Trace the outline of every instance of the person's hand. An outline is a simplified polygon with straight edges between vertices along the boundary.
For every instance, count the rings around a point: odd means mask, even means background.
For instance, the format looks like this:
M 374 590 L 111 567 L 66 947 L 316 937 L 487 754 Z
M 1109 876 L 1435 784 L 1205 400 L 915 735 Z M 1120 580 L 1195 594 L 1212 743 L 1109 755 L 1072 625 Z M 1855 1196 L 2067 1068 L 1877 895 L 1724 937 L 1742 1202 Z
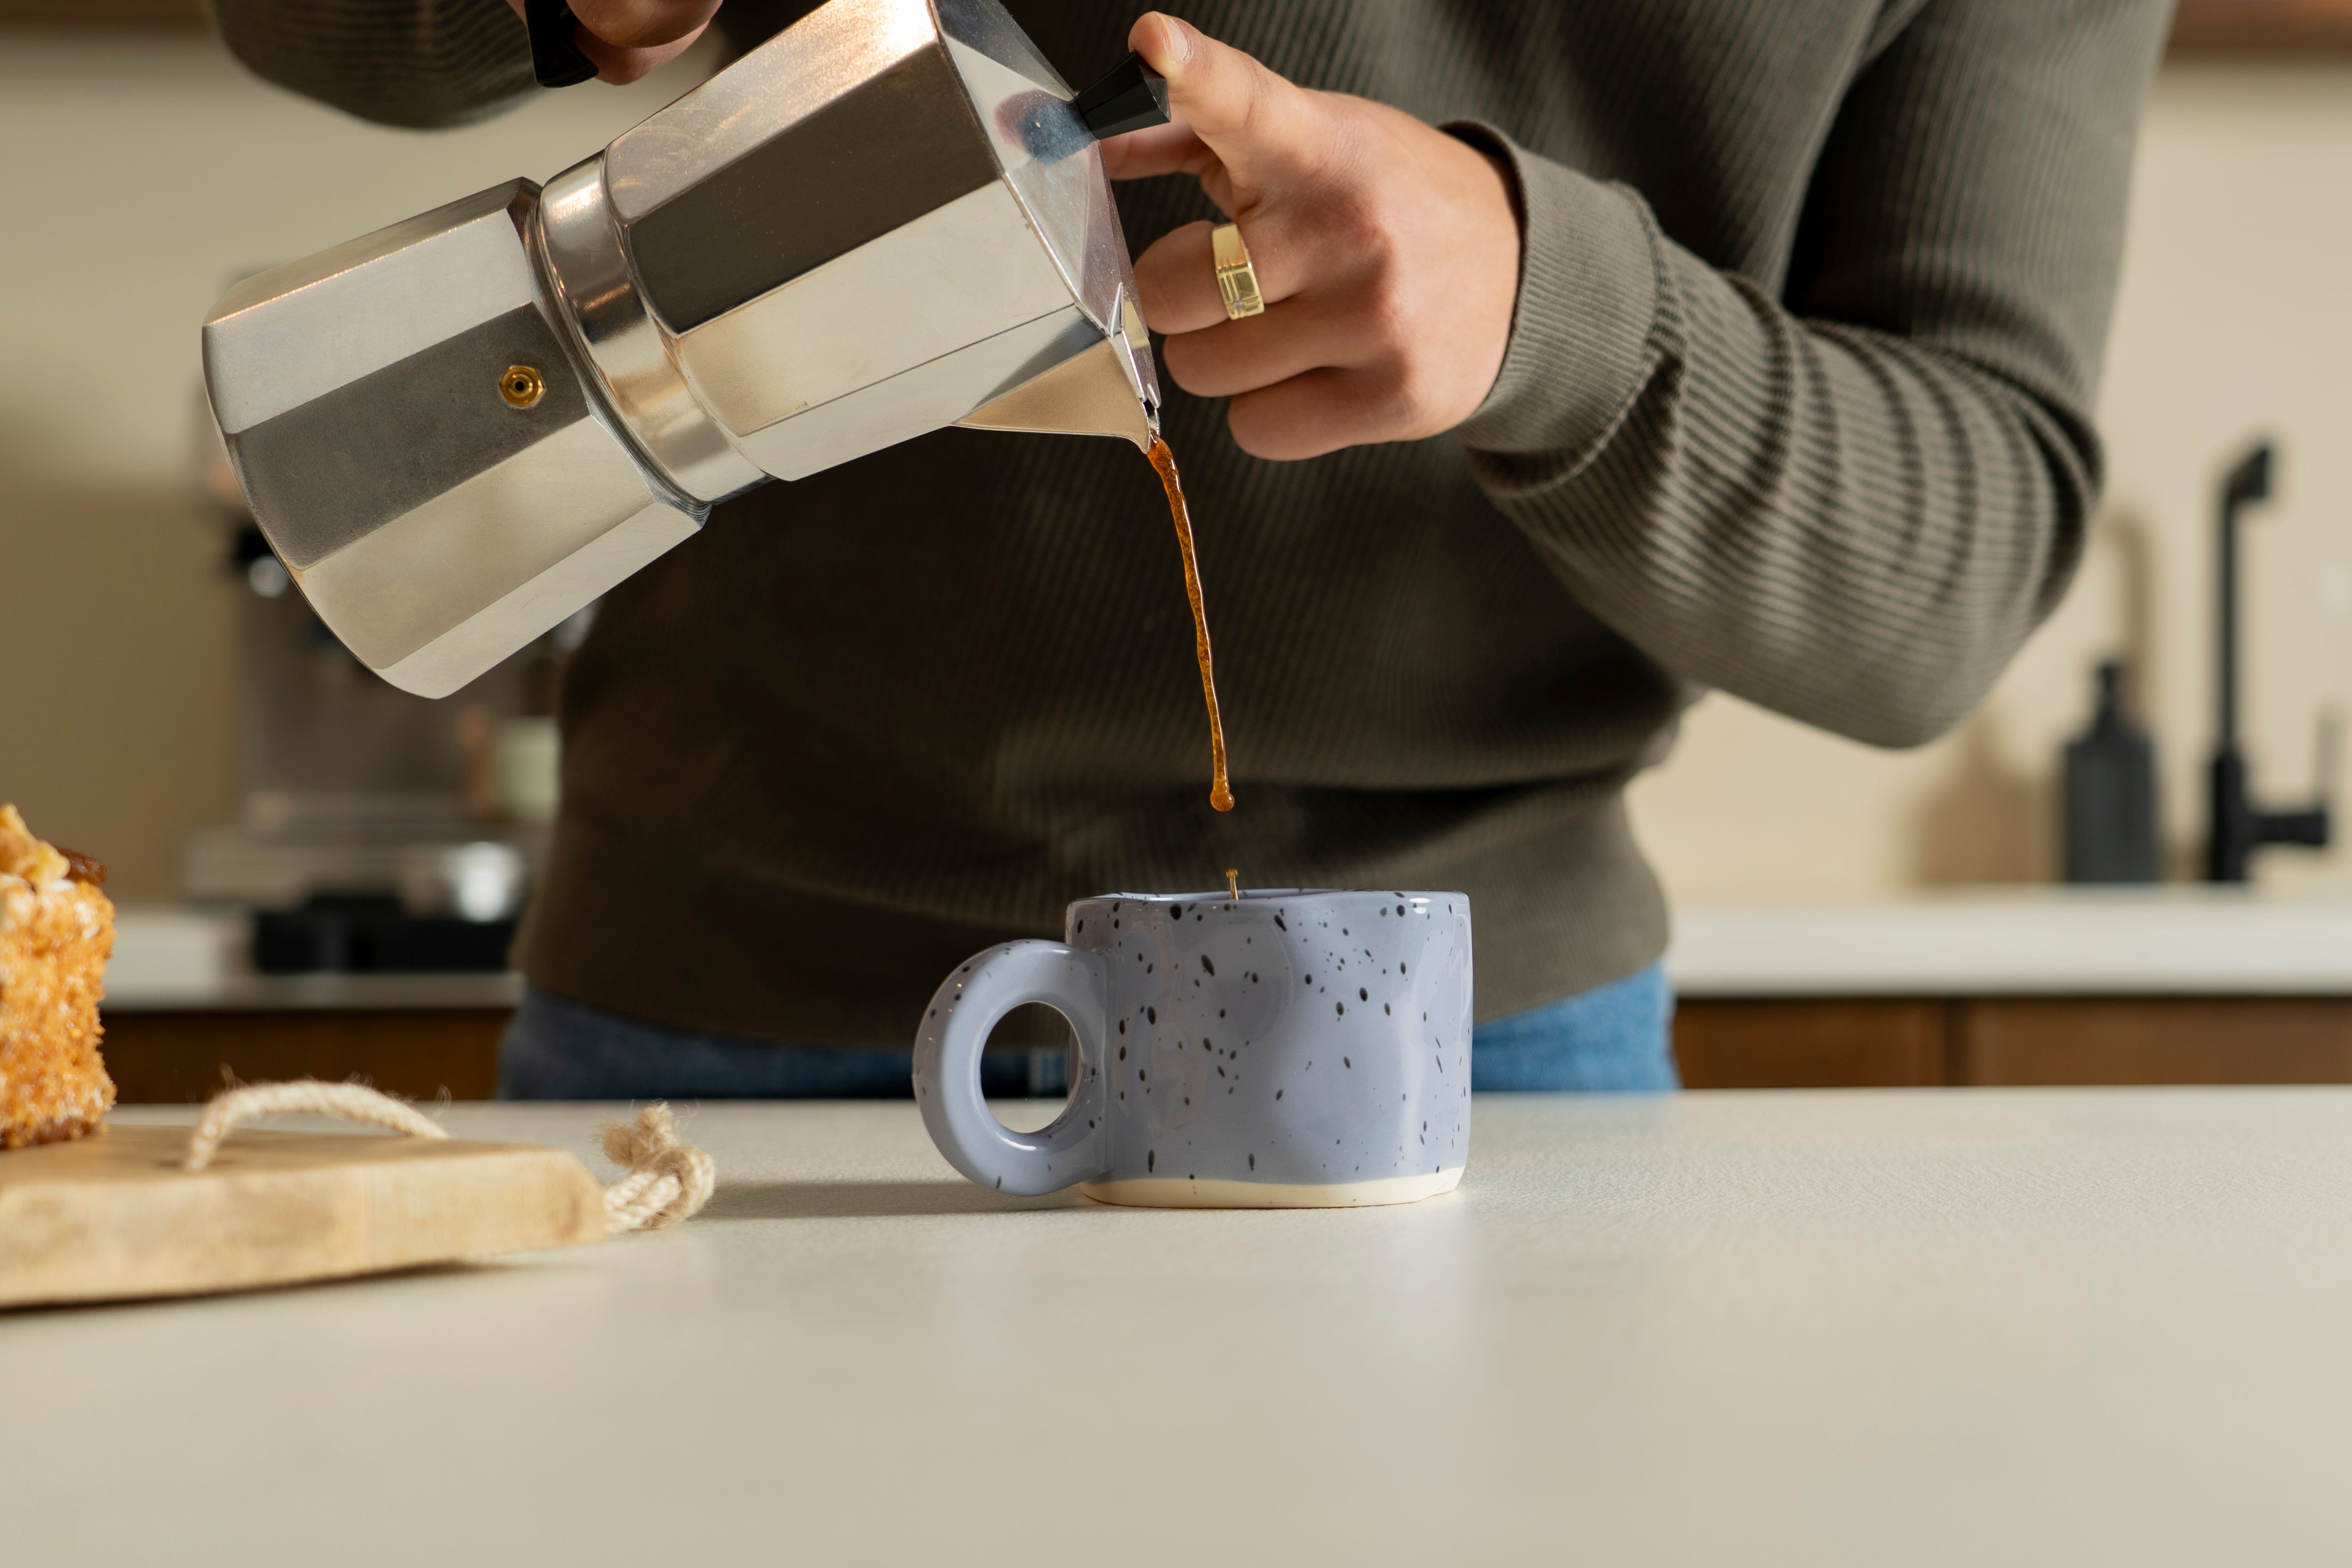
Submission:
M 1179 20 L 1153 12 L 1136 22 L 1129 44 L 1166 78 L 1174 122 L 1106 141 L 1106 168 L 1116 180 L 1187 172 L 1241 228 L 1266 308 L 1261 316 L 1228 322 L 1215 279 L 1209 222 L 1192 223 L 1157 240 L 1134 266 L 1140 304 L 1148 326 L 1166 335 L 1162 361 L 1176 383 L 1199 396 L 1231 396 L 1228 424 L 1242 448 L 1264 458 L 1303 459 L 1357 444 L 1414 439 L 1452 429 L 1476 409 L 1494 382 L 1507 348 L 1517 288 L 1520 238 L 1508 184 L 1486 153 L 1400 110 L 1357 98 L 1302 89 Z
M 600 80 L 616 84 L 633 82 L 682 52 L 698 37 L 718 8 L 721 0 L 570 0 L 578 25 L 574 43 L 597 68 Z M 523 15 L 523 0 L 507 0 L 519 17 Z

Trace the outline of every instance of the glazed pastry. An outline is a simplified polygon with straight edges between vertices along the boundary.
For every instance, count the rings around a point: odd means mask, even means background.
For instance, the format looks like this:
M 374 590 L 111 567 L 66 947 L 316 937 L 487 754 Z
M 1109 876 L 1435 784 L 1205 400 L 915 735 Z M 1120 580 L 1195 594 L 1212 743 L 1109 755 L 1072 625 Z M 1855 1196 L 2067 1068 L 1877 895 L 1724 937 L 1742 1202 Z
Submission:
M 73 1139 L 96 1127 L 114 1103 L 115 1089 L 100 1061 L 99 1007 L 106 962 L 113 944 L 113 906 L 101 890 L 105 873 L 102 864 L 49 845 L 32 835 L 13 805 L 0 805 L 0 1150 Z

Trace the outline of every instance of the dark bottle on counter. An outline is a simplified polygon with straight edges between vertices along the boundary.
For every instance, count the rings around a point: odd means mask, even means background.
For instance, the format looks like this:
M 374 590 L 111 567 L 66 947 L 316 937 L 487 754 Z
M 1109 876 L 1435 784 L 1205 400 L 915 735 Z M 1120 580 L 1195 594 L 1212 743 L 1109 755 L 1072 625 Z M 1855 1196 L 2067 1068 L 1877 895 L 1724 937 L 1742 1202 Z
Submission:
M 2140 883 L 2158 882 L 2161 876 L 2154 749 L 2150 737 L 2132 724 L 2122 710 L 2120 693 L 2123 666 L 2111 660 L 2097 667 L 2097 707 L 2089 731 L 2065 747 L 2063 773 L 2065 881 L 2076 883 Z

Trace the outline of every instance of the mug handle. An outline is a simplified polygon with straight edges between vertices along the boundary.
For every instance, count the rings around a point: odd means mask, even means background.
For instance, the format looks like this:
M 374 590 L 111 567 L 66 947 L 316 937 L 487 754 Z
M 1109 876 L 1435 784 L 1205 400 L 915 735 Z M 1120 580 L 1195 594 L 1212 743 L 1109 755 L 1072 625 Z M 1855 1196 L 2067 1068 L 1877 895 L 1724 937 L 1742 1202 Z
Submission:
M 1108 964 L 1095 954 L 1046 940 L 1020 940 L 976 955 L 943 982 L 929 1003 L 913 1051 L 913 1087 L 927 1129 L 950 1165 L 975 1183 L 1010 1194 L 1033 1197 L 1059 1190 L 1103 1174 L 1103 1044 L 1108 1015 Z M 1030 1003 L 1045 1003 L 1067 1019 L 1079 1040 L 1079 1062 L 1068 1105 L 1052 1124 L 1034 1133 L 1014 1133 L 996 1120 L 982 1096 L 980 1072 L 982 1049 L 995 1024 L 1014 1008 Z

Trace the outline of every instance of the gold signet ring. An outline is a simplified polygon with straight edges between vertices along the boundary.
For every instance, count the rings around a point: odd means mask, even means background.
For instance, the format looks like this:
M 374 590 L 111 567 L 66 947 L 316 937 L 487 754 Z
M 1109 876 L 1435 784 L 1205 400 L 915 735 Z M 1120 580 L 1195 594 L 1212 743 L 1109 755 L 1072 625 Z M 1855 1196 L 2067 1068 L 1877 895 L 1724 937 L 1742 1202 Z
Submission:
M 1238 320 L 1262 314 L 1265 308 L 1246 246 L 1235 223 L 1217 225 L 1212 235 L 1215 275 L 1225 314 L 1230 320 Z

